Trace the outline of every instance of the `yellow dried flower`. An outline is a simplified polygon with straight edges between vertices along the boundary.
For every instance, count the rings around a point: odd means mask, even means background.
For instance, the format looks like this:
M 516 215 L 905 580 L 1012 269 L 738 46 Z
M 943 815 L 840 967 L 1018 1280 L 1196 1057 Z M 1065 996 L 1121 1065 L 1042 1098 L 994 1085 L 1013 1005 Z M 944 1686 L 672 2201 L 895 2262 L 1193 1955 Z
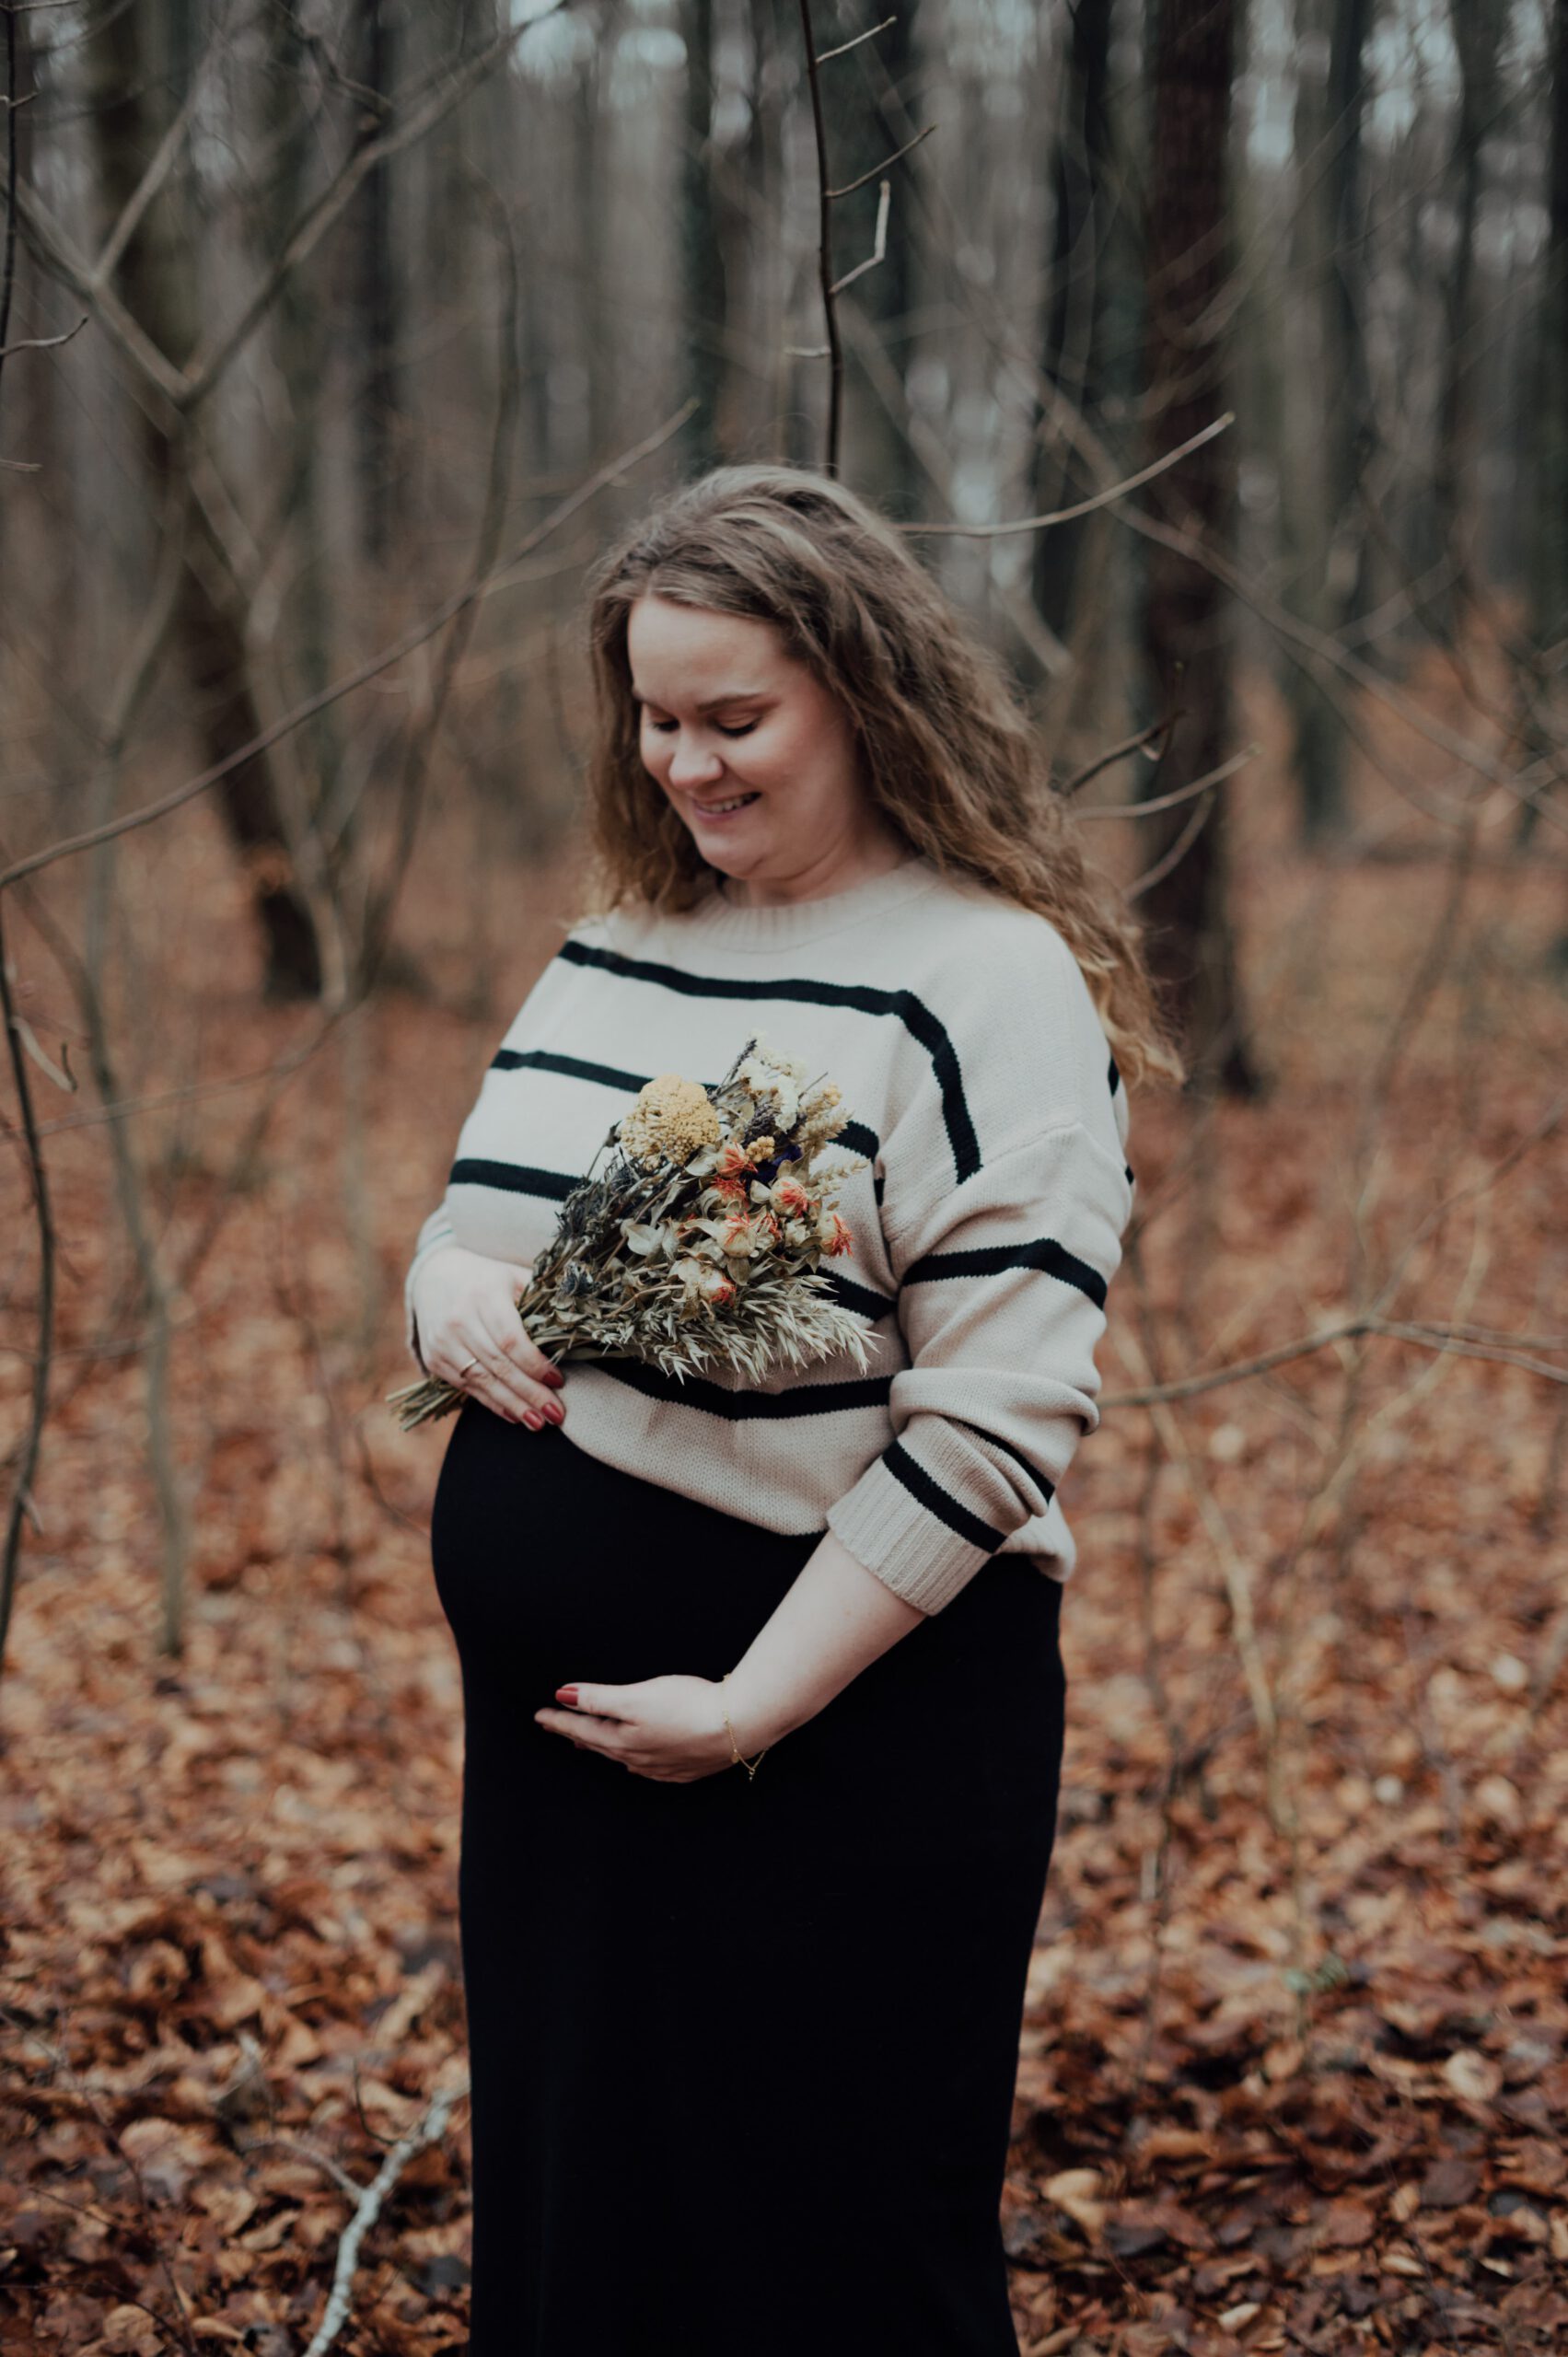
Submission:
M 798 1141 L 806 1153 L 833 1139 L 848 1121 L 847 1109 L 841 1111 L 842 1092 L 833 1081 L 825 1080 L 812 1092 L 806 1104 L 798 1132 Z
M 656 1075 L 642 1087 L 633 1108 L 619 1125 L 620 1143 L 630 1158 L 649 1164 L 665 1155 L 682 1167 L 691 1155 L 720 1142 L 723 1128 L 716 1111 L 701 1085 L 672 1072 Z

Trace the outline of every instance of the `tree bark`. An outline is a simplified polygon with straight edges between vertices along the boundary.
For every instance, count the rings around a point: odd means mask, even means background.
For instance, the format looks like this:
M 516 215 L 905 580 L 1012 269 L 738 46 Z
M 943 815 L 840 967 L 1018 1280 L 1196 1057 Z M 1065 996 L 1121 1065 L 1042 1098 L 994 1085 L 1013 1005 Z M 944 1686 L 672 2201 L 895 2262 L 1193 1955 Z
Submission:
M 119 218 L 182 97 L 192 69 L 182 9 L 149 4 L 110 10 L 86 48 L 91 134 L 105 229 Z M 211 764 L 226 760 L 261 731 L 247 663 L 240 599 L 223 547 L 193 501 L 188 527 L 188 558 L 179 585 L 173 634 L 191 694 L 193 724 Z M 252 903 L 264 940 L 266 995 L 276 1000 L 318 996 L 321 979 L 318 941 L 306 900 L 297 888 L 271 768 L 264 756 L 254 756 L 229 772 L 216 791 L 226 831 L 250 871 Z M 139 324 L 171 361 L 188 361 L 197 341 L 198 298 L 189 192 L 183 173 L 174 172 L 148 207 L 119 261 L 115 289 Z M 183 425 L 147 407 L 141 435 L 155 514 L 168 513 L 170 489 L 191 463 Z
M 1296 613 L 1314 627 L 1334 637 L 1365 609 L 1366 550 L 1359 488 L 1372 447 L 1371 407 L 1363 329 L 1366 237 L 1361 196 L 1365 47 L 1370 29 L 1371 0 L 1296 0 L 1298 80 L 1294 130 L 1298 187 L 1292 255 L 1301 312 L 1278 322 L 1286 344 L 1282 391 L 1281 507 Z M 1346 734 L 1336 707 L 1298 663 L 1287 660 L 1280 676 L 1293 718 L 1292 759 L 1302 839 L 1311 846 L 1341 834 L 1346 822 Z
M 1109 65 L 1114 0 L 1080 0 L 1071 17 L 1053 170 L 1052 281 L 1046 308 L 1042 372 L 1076 410 L 1098 410 L 1104 393 L 1106 269 L 1112 197 L 1107 183 L 1111 142 L 1108 107 Z M 1089 516 L 1035 536 L 1031 587 L 1035 605 L 1054 635 L 1064 642 L 1072 635 L 1084 550 L 1094 528 L 1103 528 L 1103 518 Z M 1035 478 L 1035 504 L 1039 513 L 1071 505 L 1095 490 L 1076 453 L 1044 419 Z
M 679 19 L 686 56 L 684 131 L 679 187 L 679 215 L 688 388 L 700 402 L 684 430 L 691 472 L 705 472 L 719 463 L 723 452 L 722 426 L 726 423 L 725 343 L 726 277 L 715 194 L 712 142 L 714 106 L 714 0 L 680 0 Z
M 1145 231 L 1145 372 L 1150 460 L 1189 439 L 1225 409 L 1227 391 L 1227 173 L 1237 0 L 1159 0 L 1154 59 L 1148 212 Z M 1143 897 L 1151 964 L 1184 1035 L 1191 1087 L 1252 1096 L 1260 1086 L 1247 1037 L 1229 900 L 1227 803 L 1224 785 L 1211 795 L 1206 820 L 1184 851 Z M 1211 572 L 1189 557 L 1148 543 L 1142 626 L 1144 652 L 1157 712 L 1179 715 L 1158 789 L 1167 793 L 1210 772 L 1233 751 L 1230 607 Z M 1226 433 L 1203 445 L 1151 485 L 1151 504 L 1175 527 L 1228 555 L 1235 541 L 1236 468 L 1234 434 Z M 1152 869 L 1193 819 L 1191 803 L 1146 821 L 1139 832 Z
M 919 151 L 889 168 L 889 200 L 884 258 L 836 300 L 858 308 L 899 386 L 897 415 L 872 379 L 852 337 L 845 338 L 840 473 L 842 480 L 895 518 L 911 519 L 920 511 L 917 475 L 906 424 L 913 213 L 910 175 L 923 167 Z M 885 30 L 821 67 L 830 186 L 842 187 L 875 168 L 918 131 L 912 6 L 905 2 Z M 877 178 L 833 206 L 834 270 L 841 278 L 873 251 L 880 185 Z M 835 48 L 852 28 L 842 11 L 823 15 L 816 36 L 820 49 Z M 889 10 L 878 10 L 867 22 L 878 22 Z
M 1529 555 L 1529 598 L 1531 637 L 1541 650 L 1568 637 L 1568 0 L 1555 0 L 1552 20 L 1547 204 L 1549 222 L 1535 354 L 1532 528 Z
M 1452 258 L 1443 284 L 1445 323 L 1443 374 L 1433 475 L 1433 506 L 1438 551 L 1452 570 L 1432 604 L 1450 644 L 1458 644 L 1473 596 L 1472 575 L 1476 522 L 1475 306 L 1475 233 L 1482 185 L 1481 144 L 1495 109 L 1503 22 L 1503 0 L 1450 0 L 1450 22 L 1461 71 L 1459 110 L 1453 158 L 1451 201 L 1456 222 Z
M 392 232 L 392 183 L 389 166 L 382 162 L 369 172 L 356 197 L 355 295 L 361 369 L 356 407 L 361 547 L 366 559 L 384 567 L 397 544 L 402 485 L 402 453 L 400 447 L 397 353 L 399 301 Z M 366 95 L 367 131 L 383 128 L 396 74 L 397 29 L 393 14 L 395 0 L 359 0 L 359 79 Z

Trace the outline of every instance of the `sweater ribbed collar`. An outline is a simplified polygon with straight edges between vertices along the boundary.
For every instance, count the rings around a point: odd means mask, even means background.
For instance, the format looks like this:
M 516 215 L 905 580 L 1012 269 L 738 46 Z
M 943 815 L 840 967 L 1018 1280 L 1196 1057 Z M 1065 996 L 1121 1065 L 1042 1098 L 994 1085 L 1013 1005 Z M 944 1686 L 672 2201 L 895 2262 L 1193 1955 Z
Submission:
M 940 879 L 935 866 L 922 855 L 912 855 L 895 867 L 837 893 L 782 904 L 755 906 L 730 901 L 716 875 L 712 891 L 679 921 L 707 943 L 744 953 L 762 954 L 801 945 L 872 921 L 934 888 Z

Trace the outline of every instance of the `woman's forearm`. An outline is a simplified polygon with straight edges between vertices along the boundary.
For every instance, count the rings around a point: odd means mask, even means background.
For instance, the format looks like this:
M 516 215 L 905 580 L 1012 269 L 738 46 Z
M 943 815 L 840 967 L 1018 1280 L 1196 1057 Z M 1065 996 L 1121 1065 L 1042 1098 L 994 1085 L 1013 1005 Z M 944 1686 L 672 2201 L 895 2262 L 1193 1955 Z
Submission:
M 726 1704 L 738 1745 L 746 1752 L 765 1747 L 812 1718 L 861 1671 L 929 1616 L 894 1593 L 830 1531 L 824 1536 L 770 1618 L 732 1670 L 725 1688 Z

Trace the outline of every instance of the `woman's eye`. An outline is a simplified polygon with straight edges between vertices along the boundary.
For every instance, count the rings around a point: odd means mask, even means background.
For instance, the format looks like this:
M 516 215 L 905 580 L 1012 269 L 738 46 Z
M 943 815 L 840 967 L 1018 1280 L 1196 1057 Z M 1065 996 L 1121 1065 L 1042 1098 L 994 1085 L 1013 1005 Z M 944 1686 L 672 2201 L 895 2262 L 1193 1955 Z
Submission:
M 719 724 L 720 732 L 727 737 L 742 737 L 751 732 L 758 725 L 758 721 L 754 718 L 743 724 L 728 726 Z M 646 724 L 655 733 L 667 733 L 678 726 L 675 722 L 667 720 L 650 721 Z

